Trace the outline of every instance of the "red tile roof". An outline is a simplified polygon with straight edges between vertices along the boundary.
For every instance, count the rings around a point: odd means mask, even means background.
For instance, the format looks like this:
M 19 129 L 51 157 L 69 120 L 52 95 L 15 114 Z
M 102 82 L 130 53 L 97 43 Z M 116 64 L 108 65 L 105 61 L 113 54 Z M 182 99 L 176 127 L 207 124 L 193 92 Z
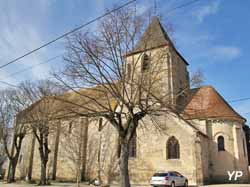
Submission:
M 181 112 L 185 119 L 204 119 L 208 118 L 216 119 L 220 119 L 227 120 L 225 119 L 236 120 L 242 122 L 243 122 L 247 121 L 235 111 L 224 99 L 212 86 L 206 86 L 202 87 L 193 89 L 190 91 L 189 100 L 182 112 Z

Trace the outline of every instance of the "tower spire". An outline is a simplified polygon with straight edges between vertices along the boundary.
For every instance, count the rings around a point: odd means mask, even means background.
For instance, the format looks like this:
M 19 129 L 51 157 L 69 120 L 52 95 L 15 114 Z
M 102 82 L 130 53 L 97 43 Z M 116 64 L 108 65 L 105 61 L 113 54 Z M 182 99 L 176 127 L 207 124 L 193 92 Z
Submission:
M 157 16 L 157 0 L 154 0 L 154 11 L 153 12 L 154 16 Z
M 130 53 L 134 53 L 143 51 L 159 47 L 165 46 L 169 44 L 170 40 L 166 32 L 160 22 L 159 18 L 156 16 L 154 16 L 151 21 L 151 22 L 145 31 L 142 36 L 137 43 L 134 48 Z

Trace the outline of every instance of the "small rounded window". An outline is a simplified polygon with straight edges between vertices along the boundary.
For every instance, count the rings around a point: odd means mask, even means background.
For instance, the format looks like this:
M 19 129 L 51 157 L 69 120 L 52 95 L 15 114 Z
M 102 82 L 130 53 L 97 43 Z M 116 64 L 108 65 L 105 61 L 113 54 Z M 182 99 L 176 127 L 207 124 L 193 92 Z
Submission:
M 217 140 L 218 146 L 218 151 L 225 151 L 224 142 L 224 137 L 223 136 L 219 136 Z
M 146 54 L 144 54 L 142 58 L 142 63 L 141 68 L 142 72 L 147 71 L 149 69 L 150 65 L 150 59 L 148 55 Z

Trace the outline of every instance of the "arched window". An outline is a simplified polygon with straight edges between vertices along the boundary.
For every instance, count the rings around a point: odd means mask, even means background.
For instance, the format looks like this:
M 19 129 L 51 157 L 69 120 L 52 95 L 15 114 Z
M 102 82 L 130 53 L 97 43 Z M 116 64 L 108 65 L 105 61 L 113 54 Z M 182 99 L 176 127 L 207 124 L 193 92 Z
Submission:
M 224 137 L 223 136 L 219 136 L 217 139 L 218 147 L 218 151 L 225 151 L 224 142 Z
M 142 63 L 141 68 L 142 72 L 147 71 L 149 69 L 150 65 L 150 59 L 148 55 L 146 54 L 144 54 L 142 58 Z
M 167 159 L 179 159 L 180 157 L 180 148 L 178 140 L 174 137 L 172 136 L 167 142 Z
M 98 131 L 100 132 L 102 130 L 103 126 L 102 123 L 103 125 L 103 118 L 99 118 L 98 123 Z
M 135 158 L 136 156 L 136 154 L 137 150 L 136 152 L 137 146 L 136 147 L 137 140 L 137 136 L 135 132 L 129 143 L 129 157 L 131 158 Z
M 71 134 L 72 132 L 72 122 L 73 124 L 72 120 L 69 124 L 68 129 L 68 133 Z

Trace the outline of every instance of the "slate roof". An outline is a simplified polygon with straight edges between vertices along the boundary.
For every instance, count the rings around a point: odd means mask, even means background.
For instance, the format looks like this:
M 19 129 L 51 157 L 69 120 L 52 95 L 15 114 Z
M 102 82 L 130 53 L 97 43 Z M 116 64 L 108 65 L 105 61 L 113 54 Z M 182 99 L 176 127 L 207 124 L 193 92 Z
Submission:
M 190 92 L 188 101 L 182 112 L 181 112 L 185 119 L 204 119 L 211 118 L 209 119 L 236 120 L 242 122 L 243 122 L 247 121 L 235 111 L 225 100 L 212 86 L 205 86 L 199 88 L 191 89 Z
M 127 54 L 125 55 L 128 56 L 148 50 L 166 46 L 168 45 L 172 46 L 176 53 L 181 57 L 184 62 L 188 65 L 188 63 L 176 49 L 174 45 L 168 35 L 164 28 L 160 22 L 159 18 L 156 16 L 154 16 L 151 22 L 136 45 L 135 45 L 134 49 Z

